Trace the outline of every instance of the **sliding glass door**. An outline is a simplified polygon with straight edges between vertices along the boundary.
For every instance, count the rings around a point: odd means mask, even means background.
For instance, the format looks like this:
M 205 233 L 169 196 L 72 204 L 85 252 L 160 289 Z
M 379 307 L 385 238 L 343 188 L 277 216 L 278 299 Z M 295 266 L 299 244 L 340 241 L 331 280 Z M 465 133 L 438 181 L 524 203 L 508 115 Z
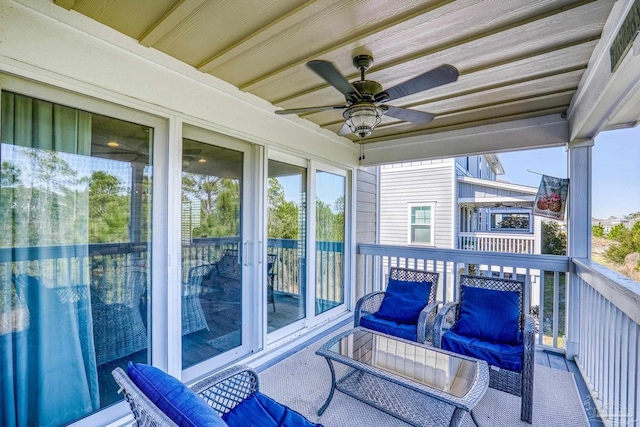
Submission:
M 315 174 L 315 314 L 319 315 L 344 304 L 345 300 L 345 234 L 346 226 L 345 222 L 346 208 L 345 200 L 347 184 L 347 179 L 344 171 L 330 169 L 324 170 L 316 167 Z
M 280 161 L 272 159 L 268 160 L 267 207 L 267 224 L 268 240 L 266 298 L 267 322 L 268 334 L 293 324 L 306 317 L 307 288 L 306 283 L 306 245 L 307 174 L 306 162 L 283 156 L 276 156 Z
M 110 372 L 116 367 L 126 368 L 128 361 L 150 363 L 151 332 L 151 253 L 152 155 L 155 119 L 110 106 L 97 108 L 107 112 L 103 115 L 35 97 L 2 90 L 0 213 L 0 394 L 0 419 L 7 425 L 65 425 L 122 399 Z M 47 88 L 37 92 L 51 100 L 66 94 Z M 75 103 L 90 104 L 65 95 Z
M 243 333 L 250 326 L 246 320 L 249 313 L 248 304 L 251 283 L 246 279 L 250 246 L 244 232 L 245 200 L 249 183 L 246 176 L 250 154 L 249 144 L 213 133 L 187 127 L 184 134 L 182 153 L 181 220 L 182 254 L 181 258 L 182 362 L 183 369 L 238 348 L 243 344 Z

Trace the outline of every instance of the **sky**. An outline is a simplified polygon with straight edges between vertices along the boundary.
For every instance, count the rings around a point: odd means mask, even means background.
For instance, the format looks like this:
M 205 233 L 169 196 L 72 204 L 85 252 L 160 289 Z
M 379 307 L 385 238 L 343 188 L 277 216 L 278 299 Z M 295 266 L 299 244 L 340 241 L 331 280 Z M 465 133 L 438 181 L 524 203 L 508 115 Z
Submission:
M 596 138 L 592 153 L 592 217 L 600 219 L 605 219 L 611 216 L 619 217 L 640 211 L 640 127 L 603 132 Z M 541 177 L 538 173 L 563 178 L 567 178 L 567 158 L 565 148 L 559 147 L 499 154 L 505 173 L 497 178 L 514 183 L 538 187 Z M 537 173 L 527 172 L 528 169 Z

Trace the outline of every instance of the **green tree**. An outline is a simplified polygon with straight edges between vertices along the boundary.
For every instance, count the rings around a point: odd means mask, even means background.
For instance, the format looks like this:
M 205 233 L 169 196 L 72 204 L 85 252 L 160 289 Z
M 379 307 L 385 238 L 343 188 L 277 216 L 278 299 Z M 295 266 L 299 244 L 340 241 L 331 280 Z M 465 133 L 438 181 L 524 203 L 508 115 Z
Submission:
M 559 223 L 554 221 L 542 221 L 542 254 L 566 255 L 567 242 L 566 233 L 561 228 Z
M 604 236 L 604 228 L 599 222 L 599 224 L 592 226 L 592 234 L 594 237 L 603 238 Z
M 271 238 L 294 239 L 298 239 L 299 225 L 299 211 L 298 206 L 294 202 L 285 200 L 284 189 L 277 178 L 270 178 L 268 189 L 268 236 Z
M 503 219 L 497 224 L 498 228 L 519 229 L 529 229 L 530 220 L 528 215 L 519 215 L 516 214 L 512 215 L 503 215 Z
M 621 241 L 625 239 L 629 231 L 625 226 L 624 224 L 620 223 L 611 228 L 607 236 L 609 239 L 617 241 Z
M 625 260 L 626 256 L 631 253 L 636 252 L 640 253 L 640 222 L 636 222 L 630 231 L 624 225 L 619 224 L 612 228 L 609 234 L 610 237 L 612 232 L 617 243 L 611 245 L 605 254 L 606 258 L 616 263 L 622 264 Z
M 130 204 L 130 196 L 119 178 L 103 171 L 96 171 L 91 176 L 89 183 L 89 243 L 125 242 L 129 240 Z

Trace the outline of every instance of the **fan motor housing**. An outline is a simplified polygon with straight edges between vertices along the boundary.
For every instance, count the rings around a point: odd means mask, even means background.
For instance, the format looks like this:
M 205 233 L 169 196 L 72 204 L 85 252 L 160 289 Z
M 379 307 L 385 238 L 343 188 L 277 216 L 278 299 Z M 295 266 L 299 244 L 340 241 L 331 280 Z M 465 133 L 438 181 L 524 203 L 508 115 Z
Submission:
M 374 95 L 382 91 L 382 85 L 375 81 L 369 80 L 361 80 L 359 81 L 354 81 L 352 84 L 358 91 L 361 94 L 366 98 L 370 98 L 371 101 Z

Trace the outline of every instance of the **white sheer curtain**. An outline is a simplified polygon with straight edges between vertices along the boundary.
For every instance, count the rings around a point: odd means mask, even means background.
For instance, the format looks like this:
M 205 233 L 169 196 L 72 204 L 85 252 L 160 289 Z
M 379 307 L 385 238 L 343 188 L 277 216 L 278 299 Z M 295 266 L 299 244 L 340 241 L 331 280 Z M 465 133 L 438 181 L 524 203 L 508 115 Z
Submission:
M 60 426 L 99 409 L 98 381 L 93 337 L 87 261 L 88 251 L 88 182 L 80 171 L 86 170 L 91 152 L 91 114 L 59 105 L 3 91 L 1 100 L 2 114 L 1 124 L 0 243 L 0 418 L 6 426 Z

